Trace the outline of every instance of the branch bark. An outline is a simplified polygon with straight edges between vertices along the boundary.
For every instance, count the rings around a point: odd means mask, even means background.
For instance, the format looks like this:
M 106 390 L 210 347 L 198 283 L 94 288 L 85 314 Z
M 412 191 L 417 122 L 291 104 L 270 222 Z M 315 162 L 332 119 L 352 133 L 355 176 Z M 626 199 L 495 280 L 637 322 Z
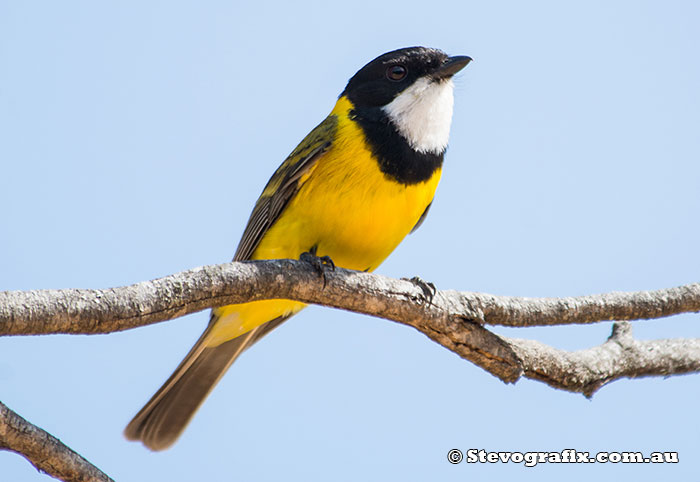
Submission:
M 700 311 L 700 283 L 660 290 L 563 298 L 519 298 L 468 292 L 438 291 L 431 297 L 424 284 L 409 280 L 398 280 L 371 273 L 356 272 L 338 268 L 321 276 L 309 263 L 292 260 L 267 260 L 206 266 L 130 286 L 97 290 L 72 289 L 0 292 L 0 335 L 110 333 L 155 323 L 212 307 L 263 299 L 290 299 L 363 313 L 412 326 L 443 346 L 483 368 L 507 383 L 515 382 L 522 376 L 543 382 L 553 387 L 590 395 L 605 384 L 619 378 L 700 372 L 700 339 L 635 341 L 628 326 L 622 324 L 604 345 L 575 352 L 567 352 L 533 341 L 504 337 L 485 329 L 483 324 L 515 327 L 597 323 L 602 321 L 647 319 Z
M 23 456 L 38 470 L 58 479 L 68 482 L 113 482 L 113 480 L 81 456 L 62 443 L 61 441 L 45 431 L 29 422 L 0 402 L 0 449 L 10 450 Z

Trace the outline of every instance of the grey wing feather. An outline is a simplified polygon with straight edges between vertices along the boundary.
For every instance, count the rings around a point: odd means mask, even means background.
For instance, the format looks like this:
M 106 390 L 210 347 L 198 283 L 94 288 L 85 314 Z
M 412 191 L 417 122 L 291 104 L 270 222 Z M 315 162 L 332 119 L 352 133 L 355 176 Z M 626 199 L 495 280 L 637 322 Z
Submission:
M 430 208 L 432 204 L 432 200 L 431 203 L 427 206 L 419 219 L 415 225 L 410 232 L 411 233 L 415 232 L 418 228 L 422 225 L 426 218 Z

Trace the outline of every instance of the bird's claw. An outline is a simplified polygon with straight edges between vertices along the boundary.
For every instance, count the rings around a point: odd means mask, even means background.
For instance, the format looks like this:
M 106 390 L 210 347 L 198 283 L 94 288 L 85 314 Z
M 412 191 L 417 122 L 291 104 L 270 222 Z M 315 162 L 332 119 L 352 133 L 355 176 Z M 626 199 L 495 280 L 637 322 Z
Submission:
M 420 288 L 423 294 L 423 299 L 428 305 L 432 304 L 433 299 L 437 292 L 436 286 L 432 282 L 428 282 L 424 280 L 417 276 L 415 276 L 409 279 L 407 278 L 400 278 L 403 280 L 408 281 Z
M 325 289 L 326 283 L 326 276 L 325 272 L 326 268 L 330 268 L 331 272 L 335 270 L 335 264 L 329 256 L 320 256 L 320 257 L 316 255 L 316 250 L 312 248 L 312 250 L 302 253 L 299 258 L 300 260 L 311 264 L 318 273 L 323 279 L 323 285 Z

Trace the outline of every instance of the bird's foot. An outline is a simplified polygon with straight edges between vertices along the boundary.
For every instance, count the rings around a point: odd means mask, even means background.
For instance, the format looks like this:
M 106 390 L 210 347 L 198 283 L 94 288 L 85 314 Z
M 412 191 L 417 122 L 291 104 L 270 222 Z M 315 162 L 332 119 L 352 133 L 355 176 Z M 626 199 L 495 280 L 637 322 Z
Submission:
M 420 288 L 423 293 L 422 300 L 429 305 L 431 304 L 437 291 L 436 287 L 432 282 L 428 282 L 424 280 L 417 276 L 410 278 L 400 278 L 403 280 L 408 281 Z
M 314 246 L 308 251 L 301 254 L 299 259 L 312 265 L 322 278 L 323 280 L 323 286 L 325 289 L 326 283 L 326 277 L 325 270 L 329 267 L 331 271 L 335 271 L 335 264 L 329 256 L 317 256 L 316 252 L 317 248 Z

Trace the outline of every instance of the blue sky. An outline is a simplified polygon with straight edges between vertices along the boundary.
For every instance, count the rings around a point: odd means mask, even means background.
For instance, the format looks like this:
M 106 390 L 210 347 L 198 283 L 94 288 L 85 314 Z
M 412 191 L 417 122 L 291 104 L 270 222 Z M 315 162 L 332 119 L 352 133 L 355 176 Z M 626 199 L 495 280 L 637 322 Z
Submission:
M 360 2 L 283 2 L 0 2 L 0 290 L 118 286 L 230 259 L 253 204 L 269 176 L 302 137 L 327 115 L 350 75 L 385 50 L 422 44 L 476 59 L 456 78 L 455 113 L 443 179 L 427 222 L 401 245 L 378 272 L 397 277 L 418 275 L 442 288 L 527 296 L 560 296 L 668 287 L 698 281 L 700 233 L 700 70 L 697 58 L 699 8 L 695 2 Z M 16 337 L 0 339 L 0 400 L 61 439 L 118 480 L 494 480 L 689 479 L 700 471 L 697 407 L 700 385 L 698 376 L 615 382 L 590 400 L 525 380 L 509 387 L 406 326 L 312 306 L 240 358 L 208 400 L 180 441 L 171 450 L 156 454 L 121 438 L 124 425 L 167 377 L 204 328 L 209 314 L 200 313 L 167 323 L 109 336 Z M 448 465 L 445 454 L 449 449 L 679 451 L 678 465 Z M 599 344 L 609 335 L 610 324 L 592 326 L 495 331 L 575 350 Z M 698 337 L 697 314 L 634 324 L 638 338 Z M 49 480 L 15 454 L 0 453 L 0 479 L 17 481 Z

